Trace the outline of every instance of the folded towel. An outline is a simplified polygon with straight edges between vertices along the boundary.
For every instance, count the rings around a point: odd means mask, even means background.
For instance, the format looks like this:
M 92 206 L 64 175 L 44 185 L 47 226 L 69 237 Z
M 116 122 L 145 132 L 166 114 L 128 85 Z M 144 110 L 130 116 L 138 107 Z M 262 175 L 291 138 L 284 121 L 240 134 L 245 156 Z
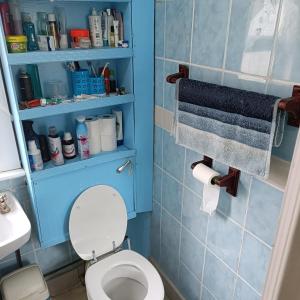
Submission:
M 282 140 L 285 120 L 285 113 L 278 111 L 278 104 L 280 100 L 278 97 L 251 92 L 241 90 L 188 79 L 182 79 L 177 81 L 177 87 L 176 134 L 176 141 L 177 143 L 195 151 L 253 175 L 268 177 L 269 173 L 272 146 L 274 141 L 275 146 L 279 146 Z

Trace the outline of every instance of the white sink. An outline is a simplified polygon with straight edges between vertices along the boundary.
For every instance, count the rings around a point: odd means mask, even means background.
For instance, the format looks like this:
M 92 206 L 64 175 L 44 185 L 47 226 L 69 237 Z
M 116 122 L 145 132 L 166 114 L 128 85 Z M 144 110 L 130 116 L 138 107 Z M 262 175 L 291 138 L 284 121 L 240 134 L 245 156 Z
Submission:
M 20 248 L 29 240 L 31 232 L 31 225 L 26 215 L 17 199 L 10 192 L 6 192 L 7 196 L 7 200 L 6 202 L 10 209 L 10 212 L 4 214 L 0 213 L 0 260 Z

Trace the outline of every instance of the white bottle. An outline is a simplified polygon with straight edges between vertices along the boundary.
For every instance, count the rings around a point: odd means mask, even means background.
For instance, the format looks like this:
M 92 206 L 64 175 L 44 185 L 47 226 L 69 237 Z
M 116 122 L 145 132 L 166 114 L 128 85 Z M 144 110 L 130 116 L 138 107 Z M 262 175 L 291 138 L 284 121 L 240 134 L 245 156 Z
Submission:
M 108 42 L 110 47 L 114 47 L 114 44 L 111 44 L 110 38 L 109 38 L 111 35 L 111 28 L 113 27 L 113 23 L 114 19 L 112 15 L 111 14 L 111 9 L 107 9 L 107 30 L 108 30 L 107 34 L 108 38 Z
M 92 15 L 89 16 L 89 22 L 90 30 L 92 45 L 94 48 L 98 48 L 103 47 L 102 31 L 101 26 L 101 18 L 97 13 L 96 9 L 94 7 L 92 10 Z
M 102 30 L 103 44 L 104 47 L 108 47 L 108 20 L 107 13 L 104 11 L 103 11 L 100 13 L 101 17 L 101 26 Z
M 41 152 L 37 147 L 35 140 L 32 140 L 28 141 L 28 152 L 31 169 L 35 171 L 42 170 L 43 168 L 43 162 L 41 154 Z
M 61 139 L 57 134 L 55 126 L 51 126 L 50 128 L 49 126 L 49 133 L 48 137 L 50 154 L 51 155 L 51 159 L 54 165 L 58 166 L 64 164 L 64 158 L 63 156 Z

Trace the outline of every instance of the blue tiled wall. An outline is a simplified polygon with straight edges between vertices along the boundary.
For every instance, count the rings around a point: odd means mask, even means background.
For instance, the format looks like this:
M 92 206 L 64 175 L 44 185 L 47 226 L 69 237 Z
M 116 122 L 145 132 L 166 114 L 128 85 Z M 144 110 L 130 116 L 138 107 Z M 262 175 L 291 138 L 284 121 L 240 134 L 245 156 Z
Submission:
M 71 263 L 79 258 L 74 251 L 70 242 L 66 242 L 50 248 L 42 249 L 39 243 L 34 226 L 34 222 L 32 214 L 30 200 L 26 184 L 24 177 L 16 179 L 10 180 L 0 182 L 0 191 L 5 190 L 9 190 L 17 197 L 30 220 L 33 227 L 30 241 L 21 248 L 21 254 L 24 265 L 35 263 L 39 265 L 43 273 L 46 274 L 66 265 Z M 131 240 L 132 248 L 146 256 L 149 256 L 150 246 L 150 240 L 149 236 L 150 232 L 150 214 L 148 213 L 138 215 L 138 217 L 128 222 L 128 228 L 127 232 Z M 7 273 L 16 269 L 17 267 L 15 256 L 16 255 L 12 254 L 0 261 L 0 278 Z
M 232 198 L 222 190 L 217 213 L 212 218 L 200 212 L 203 185 L 193 179 L 189 164 L 202 158 L 197 154 L 176 144 L 168 132 L 155 126 L 155 138 L 154 189 L 151 242 L 152 255 L 166 274 L 175 284 L 187 300 L 257 300 L 261 298 L 281 210 L 283 193 L 276 189 L 242 172 L 237 198 Z M 300 55 L 297 47 L 300 42 L 300 2 L 296 0 L 276 0 L 272 1 L 252 0 L 156 0 L 156 57 L 155 100 L 157 105 L 174 112 L 174 103 L 175 87 L 165 82 L 166 75 L 177 71 L 179 62 L 189 65 L 191 78 L 238 88 L 286 97 L 291 95 L 293 85 L 300 82 Z M 273 150 L 273 154 L 287 160 L 291 160 L 296 136 L 298 129 L 287 126 L 282 147 Z M 214 168 L 223 173 L 227 172 L 227 166 L 214 162 Z

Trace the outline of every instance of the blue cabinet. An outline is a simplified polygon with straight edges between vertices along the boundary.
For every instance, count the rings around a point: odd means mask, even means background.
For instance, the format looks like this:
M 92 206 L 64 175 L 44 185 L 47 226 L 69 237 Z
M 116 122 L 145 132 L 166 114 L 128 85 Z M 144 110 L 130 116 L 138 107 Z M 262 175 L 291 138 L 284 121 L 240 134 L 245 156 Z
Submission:
M 2 23 L 0 29 L 0 42 L 1 60 L 23 166 L 26 172 L 27 180 L 32 200 L 33 211 L 35 215 L 41 246 L 46 247 L 65 241 L 69 238 L 68 230 L 69 214 L 76 197 L 86 189 L 97 184 L 107 184 L 116 188 L 123 197 L 127 208 L 128 218 L 133 218 L 139 213 L 152 210 L 153 123 L 154 35 L 154 0 L 96 0 L 92 1 L 78 0 L 58 0 L 53 2 L 48 0 L 26 0 L 20 1 L 21 10 L 35 16 L 37 11 L 53 12 L 55 7 L 64 7 L 67 12 L 67 28 L 88 28 L 87 18 L 92 7 L 99 9 L 112 8 L 120 10 L 123 15 L 125 30 L 125 38 L 129 44 L 129 48 L 108 48 L 75 50 L 71 49 L 48 52 L 37 51 L 18 54 L 8 54 Z M 110 113 L 114 108 L 123 111 L 124 142 L 114 152 L 104 152 L 83 161 L 77 158 L 67 162 L 64 166 L 54 167 L 50 161 L 43 170 L 35 172 L 30 171 L 27 147 L 24 135 L 22 120 L 34 120 L 34 130 L 39 134 L 47 134 L 48 126 L 55 125 L 60 133 L 67 131 L 75 133 L 75 119 L 80 113 L 87 116 Z M 39 70 L 42 87 L 47 80 L 58 79 L 66 84 L 69 95 L 72 94 L 69 75 L 66 71 L 65 62 L 78 61 L 82 67 L 88 68 L 87 61 L 92 61 L 97 68 L 108 62 L 115 71 L 116 80 L 119 86 L 125 87 L 127 93 L 123 96 L 111 96 L 53 106 L 28 109 L 21 109 L 19 103 L 20 95 L 17 77 L 19 70 L 29 64 L 36 64 Z M 116 169 L 128 160 L 132 160 L 133 166 L 132 171 L 126 170 L 120 174 L 116 174 Z

